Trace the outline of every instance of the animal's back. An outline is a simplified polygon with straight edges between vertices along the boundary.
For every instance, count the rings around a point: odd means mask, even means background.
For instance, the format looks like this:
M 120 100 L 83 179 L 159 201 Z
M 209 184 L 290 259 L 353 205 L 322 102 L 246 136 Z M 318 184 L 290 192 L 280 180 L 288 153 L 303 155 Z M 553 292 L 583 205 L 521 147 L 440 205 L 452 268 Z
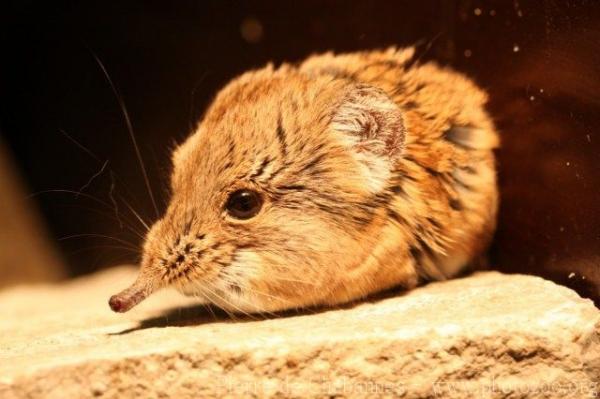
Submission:
M 384 253 L 394 254 L 395 239 L 405 240 L 406 235 L 413 238 L 408 245 L 412 260 L 421 277 L 427 279 L 443 279 L 455 275 L 466 266 L 479 262 L 494 232 L 498 203 L 498 197 L 493 149 L 499 146 L 499 139 L 492 122 L 485 110 L 487 95 L 470 80 L 459 73 L 432 63 L 421 65 L 415 59 L 414 49 L 390 49 L 381 51 L 369 51 L 336 55 L 331 53 L 311 57 L 302 64 L 301 69 L 313 73 L 342 77 L 377 87 L 386 92 L 402 110 L 407 133 L 403 156 L 397 160 L 392 190 L 395 194 L 388 209 L 388 214 L 397 226 L 390 229 L 381 246 Z M 407 230 L 405 236 L 393 233 L 398 226 Z

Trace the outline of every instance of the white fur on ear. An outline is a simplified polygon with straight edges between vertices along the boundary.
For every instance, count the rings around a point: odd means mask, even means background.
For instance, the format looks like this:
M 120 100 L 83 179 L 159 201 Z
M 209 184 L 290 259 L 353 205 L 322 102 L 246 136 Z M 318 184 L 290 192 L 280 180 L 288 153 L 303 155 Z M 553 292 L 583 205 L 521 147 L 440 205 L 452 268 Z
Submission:
M 383 90 L 367 85 L 358 85 L 349 91 L 338 106 L 332 119 L 331 126 L 335 131 L 341 133 L 341 139 L 351 150 L 355 158 L 361 165 L 371 191 L 377 192 L 383 189 L 388 179 L 395 160 L 402 154 L 405 138 L 405 130 L 402 113 L 393 100 Z

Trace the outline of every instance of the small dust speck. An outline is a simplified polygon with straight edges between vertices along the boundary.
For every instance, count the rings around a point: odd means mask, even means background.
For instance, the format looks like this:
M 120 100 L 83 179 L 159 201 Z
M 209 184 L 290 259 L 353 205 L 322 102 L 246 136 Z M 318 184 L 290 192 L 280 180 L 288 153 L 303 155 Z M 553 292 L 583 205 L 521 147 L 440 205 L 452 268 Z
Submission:
M 533 95 L 529 97 L 530 101 L 534 101 L 535 99 L 535 95 L 534 97 Z
M 542 88 L 540 88 L 539 91 L 540 93 L 544 93 L 544 89 Z
M 520 7 L 519 1 L 517 0 L 513 0 L 513 6 L 518 17 L 521 18 L 523 15 L 522 11 Z
M 474 11 L 473 11 L 476 16 L 480 16 L 482 14 L 482 10 L 479 8 L 475 8 Z
M 570 166 L 571 165 L 569 161 L 567 161 L 566 164 L 566 166 Z
M 588 142 L 591 143 L 591 136 L 592 135 L 588 134 L 586 136 Z
M 564 232 L 565 229 L 564 226 L 562 226 L 559 228 L 560 232 Z
M 464 55 L 466 58 L 470 58 L 472 55 L 472 51 L 470 49 L 466 49 L 465 51 L 464 49 Z
M 490 9 L 489 15 L 493 17 L 494 16 L 496 15 L 496 10 L 492 9 L 491 11 Z
M 516 44 L 514 45 L 513 46 L 513 52 L 518 52 L 520 51 L 520 47 Z
M 240 26 L 240 32 L 242 37 L 246 42 L 254 44 L 258 43 L 262 40 L 264 31 L 262 23 L 254 17 L 246 17 L 242 22 Z
M 571 272 L 568 276 L 569 279 L 571 279 L 575 277 L 575 273 L 573 272 Z

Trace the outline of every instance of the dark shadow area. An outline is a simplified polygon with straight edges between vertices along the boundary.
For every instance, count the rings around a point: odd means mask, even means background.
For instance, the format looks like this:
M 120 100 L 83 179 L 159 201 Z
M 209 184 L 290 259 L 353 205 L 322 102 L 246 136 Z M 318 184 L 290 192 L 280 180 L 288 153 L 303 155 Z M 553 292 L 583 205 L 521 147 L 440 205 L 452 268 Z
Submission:
M 122 335 L 141 330 L 153 328 L 174 327 L 180 327 L 220 322 L 240 321 L 244 321 L 242 316 L 234 318 L 222 310 L 210 305 L 194 305 L 185 307 L 172 309 L 165 311 L 162 315 L 146 319 L 140 321 L 138 326 L 121 331 L 117 333 L 110 333 L 107 335 Z
M 154 328 L 194 326 L 213 323 L 225 323 L 230 322 L 241 323 L 272 319 L 302 316 L 316 314 L 343 309 L 349 309 L 361 304 L 380 301 L 388 298 L 402 296 L 407 292 L 403 289 L 398 287 L 347 303 L 331 307 L 319 306 L 300 309 L 292 309 L 276 312 L 244 314 L 227 312 L 213 305 L 203 304 L 193 305 L 169 309 L 159 316 L 146 319 L 140 321 L 138 326 L 116 333 L 111 333 L 107 335 L 122 335 L 145 329 Z

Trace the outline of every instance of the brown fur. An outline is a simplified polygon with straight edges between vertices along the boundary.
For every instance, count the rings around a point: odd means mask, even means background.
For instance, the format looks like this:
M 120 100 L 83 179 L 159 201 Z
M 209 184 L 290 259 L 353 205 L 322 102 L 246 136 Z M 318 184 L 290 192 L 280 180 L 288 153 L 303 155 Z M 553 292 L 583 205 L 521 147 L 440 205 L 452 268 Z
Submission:
M 268 66 L 236 78 L 219 93 L 198 128 L 173 154 L 172 199 L 164 217 L 155 223 L 146 239 L 139 281 L 149 291 L 169 285 L 233 311 L 268 311 L 317 305 L 335 305 L 395 286 L 413 287 L 423 280 L 448 278 L 456 275 L 485 251 L 495 226 L 497 195 L 493 150 L 499 142 L 492 123 L 483 108 L 487 95 L 464 76 L 432 64 L 413 64 L 413 50 L 388 50 L 336 55 L 329 53 L 311 57 L 299 65 Z M 240 188 L 251 188 L 263 194 L 264 204 L 258 216 L 247 220 L 232 219 L 223 208 L 229 194 Z

